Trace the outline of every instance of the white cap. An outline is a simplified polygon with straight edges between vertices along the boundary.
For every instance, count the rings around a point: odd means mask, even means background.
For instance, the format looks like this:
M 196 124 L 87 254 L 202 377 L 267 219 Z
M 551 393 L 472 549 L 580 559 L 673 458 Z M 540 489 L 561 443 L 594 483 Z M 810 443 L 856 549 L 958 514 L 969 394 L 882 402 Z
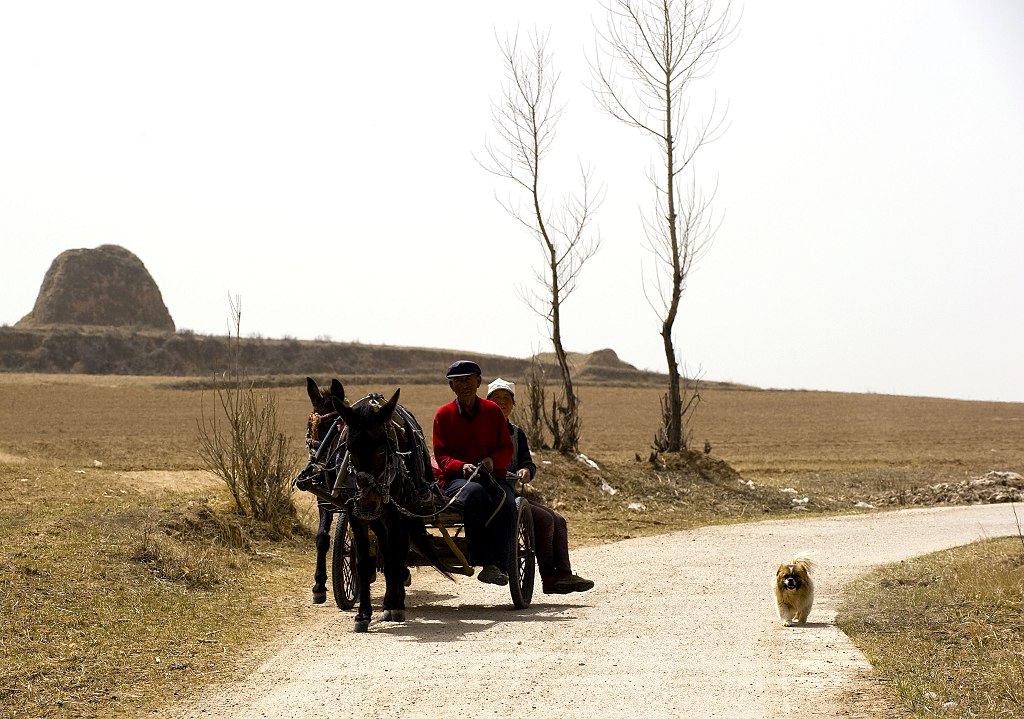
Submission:
M 498 390 L 507 390 L 512 396 L 514 402 L 515 394 L 515 383 L 507 381 L 501 378 L 497 378 L 489 383 L 487 389 L 487 398 L 490 398 L 493 393 Z

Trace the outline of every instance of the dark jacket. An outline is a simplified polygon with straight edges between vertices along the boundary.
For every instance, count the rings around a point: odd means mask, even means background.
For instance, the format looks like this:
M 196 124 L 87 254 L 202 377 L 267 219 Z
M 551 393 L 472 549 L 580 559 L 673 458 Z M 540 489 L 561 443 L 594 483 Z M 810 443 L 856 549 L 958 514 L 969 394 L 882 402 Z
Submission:
M 529 469 L 531 481 L 534 477 L 537 469 L 535 464 L 532 459 L 532 456 L 525 433 L 521 428 L 508 421 L 508 428 L 512 440 L 513 450 L 512 460 L 509 464 L 507 469 L 509 473 L 514 473 L 523 468 Z

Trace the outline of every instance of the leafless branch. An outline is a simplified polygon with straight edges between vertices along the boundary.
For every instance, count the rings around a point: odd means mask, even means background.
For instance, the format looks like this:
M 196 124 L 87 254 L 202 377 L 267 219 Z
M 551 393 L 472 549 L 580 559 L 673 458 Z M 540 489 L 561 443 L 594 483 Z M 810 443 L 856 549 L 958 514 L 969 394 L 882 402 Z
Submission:
M 658 144 L 661 166 L 648 174 L 654 190 L 653 209 L 641 218 L 646 245 L 654 265 L 654 273 L 644 273 L 644 296 L 659 320 L 670 384 L 663 408 L 665 446 L 670 452 L 685 448 L 683 417 L 697 406 L 694 402 L 684 403 L 680 387 L 679 362 L 673 334 L 690 270 L 709 247 L 719 226 L 711 207 L 716 191 L 706 194 L 699 190 L 693 163 L 698 150 L 720 137 L 726 126 L 715 101 L 706 117 L 695 122 L 689 113 L 692 83 L 711 74 L 720 53 L 734 35 L 737 25 L 732 21 L 730 0 L 607 0 L 605 29 L 597 29 L 599 53 L 590 60 L 595 98 L 612 117 L 653 137 Z
M 499 204 L 525 228 L 537 243 L 542 261 L 534 272 L 535 288 L 519 288 L 520 296 L 528 306 L 545 319 L 560 367 L 563 387 L 560 399 L 564 404 L 555 415 L 569 413 L 553 427 L 555 449 L 575 452 L 578 442 L 577 400 L 572 384 L 571 372 L 561 340 L 561 312 L 563 304 L 575 291 L 582 268 L 600 247 L 600 238 L 592 229 L 593 217 L 603 198 L 603 190 L 593 188 L 592 171 L 580 166 L 580 193 L 566 195 L 559 203 L 549 203 L 544 193 L 545 162 L 553 146 L 562 108 L 556 101 L 558 75 L 552 71 L 552 60 L 547 48 L 548 36 L 534 32 L 527 46 L 520 46 L 518 33 L 497 40 L 507 69 L 501 98 L 492 105 L 492 113 L 495 135 L 486 145 L 487 161 L 479 163 L 491 174 L 511 182 L 523 199 L 518 203 L 499 200 Z

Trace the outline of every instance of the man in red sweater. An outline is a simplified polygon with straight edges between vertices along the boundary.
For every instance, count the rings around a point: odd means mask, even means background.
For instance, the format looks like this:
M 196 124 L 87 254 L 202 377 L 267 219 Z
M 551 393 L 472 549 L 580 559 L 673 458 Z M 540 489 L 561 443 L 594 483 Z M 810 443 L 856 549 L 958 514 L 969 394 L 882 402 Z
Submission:
M 507 571 L 514 530 L 515 514 L 513 489 L 505 479 L 506 469 L 512 458 L 513 446 L 504 415 L 497 404 L 476 395 L 482 381 L 479 364 L 466 360 L 459 360 L 450 366 L 446 374 L 450 387 L 456 396 L 452 402 L 439 408 L 435 415 L 432 434 L 434 458 L 440 470 L 439 483 L 447 496 L 459 495 L 459 504 L 463 510 L 470 564 L 483 567 L 478 576 L 479 581 L 501 585 L 509 583 Z M 468 480 L 479 467 L 480 472 L 473 481 Z

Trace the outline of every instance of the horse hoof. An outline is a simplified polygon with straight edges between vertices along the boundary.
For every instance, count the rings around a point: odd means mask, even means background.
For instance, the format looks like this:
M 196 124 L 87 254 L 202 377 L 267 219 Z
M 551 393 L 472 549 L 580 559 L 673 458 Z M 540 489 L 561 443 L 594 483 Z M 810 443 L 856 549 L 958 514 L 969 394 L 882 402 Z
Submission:
M 354 624 L 354 633 L 364 633 L 368 632 L 369 626 L 369 620 L 356 620 Z
M 387 609 L 383 611 L 382 621 L 404 622 L 406 619 L 405 610 L 401 609 Z
M 325 604 L 327 596 L 326 594 L 326 590 L 322 591 L 313 590 L 312 595 L 312 600 L 313 604 Z

